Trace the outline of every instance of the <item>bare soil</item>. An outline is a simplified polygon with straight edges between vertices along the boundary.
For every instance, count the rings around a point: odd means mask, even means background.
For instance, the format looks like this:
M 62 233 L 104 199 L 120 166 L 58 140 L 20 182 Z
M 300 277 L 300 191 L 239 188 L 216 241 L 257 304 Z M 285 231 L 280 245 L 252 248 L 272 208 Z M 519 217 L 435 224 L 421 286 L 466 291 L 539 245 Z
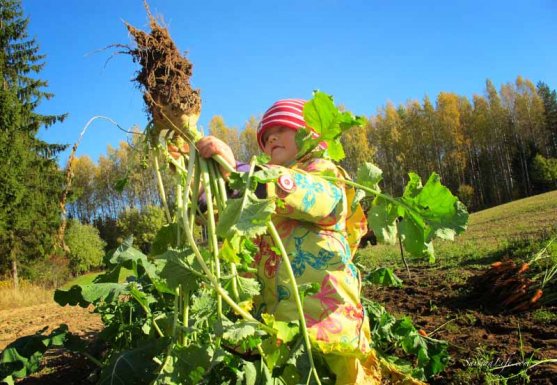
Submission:
M 86 309 L 79 307 L 61 306 L 55 303 L 45 304 L 0 311 L 0 351 L 17 338 L 28 335 L 34 334 L 48 326 L 46 335 L 61 324 L 68 324 L 69 331 L 88 339 L 93 339 L 97 332 L 103 328 L 99 315 L 92 313 L 90 309 Z M 93 370 L 94 366 L 85 358 L 61 349 L 55 349 L 46 351 L 43 369 L 18 383 L 25 384 L 71 385 L 88 383 L 87 377 Z
M 519 371 L 530 357 L 537 359 L 557 358 L 557 321 L 542 323 L 533 319 L 533 313 L 507 314 L 495 311 L 497 307 L 495 303 L 491 306 L 480 299 L 473 285 L 477 283 L 477 277 L 483 276 L 485 270 L 471 269 L 459 269 L 443 270 L 432 268 L 410 269 L 411 277 L 409 279 L 406 271 L 395 271 L 404 281 L 404 287 L 397 288 L 366 287 L 366 296 L 384 305 L 388 311 L 398 316 L 409 315 L 416 326 L 424 329 L 433 338 L 448 341 L 451 360 L 447 370 L 429 383 L 436 384 L 479 384 L 486 383 L 488 369 L 510 364 L 515 365 L 503 371 L 494 370 L 494 374 L 508 376 Z M 557 365 L 546 364 L 538 366 L 527 372 L 533 384 L 555 384 L 557 380 Z M 547 309 L 555 313 L 557 307 Z

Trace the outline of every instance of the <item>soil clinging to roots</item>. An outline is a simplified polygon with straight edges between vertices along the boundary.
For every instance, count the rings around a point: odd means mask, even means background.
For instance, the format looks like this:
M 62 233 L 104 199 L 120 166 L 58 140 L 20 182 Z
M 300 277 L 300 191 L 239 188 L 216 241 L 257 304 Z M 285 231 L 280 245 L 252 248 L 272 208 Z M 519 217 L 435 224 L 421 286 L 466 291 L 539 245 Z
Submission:
M 148 111 L 154 119 L 162 119 L 163 108 L 166 115 L 169 111 L 173 116 L 192 115 L 199 115 L 201 108 L 200 91 L 192 89 L 189 81 L 192 74 L 192 64 L 180 53 L 166 28 L 160 25 L 147 8 L 151 32 L 147 33 L 126 23 L 127 29 L 136 42 L 137 47 L 129 51 L 134 61 L 140 64 L 141 68 L 135 79 L 144 91 L 143 97 Z

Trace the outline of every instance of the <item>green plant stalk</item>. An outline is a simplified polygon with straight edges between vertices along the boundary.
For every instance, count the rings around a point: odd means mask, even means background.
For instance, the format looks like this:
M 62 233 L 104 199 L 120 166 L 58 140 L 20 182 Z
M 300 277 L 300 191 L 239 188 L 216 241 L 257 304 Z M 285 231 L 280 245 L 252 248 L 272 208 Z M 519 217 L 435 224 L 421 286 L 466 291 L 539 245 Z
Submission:
M 220 194 L 216 180 L 216 176 L 213 164 L 214 162 L 207 158 L 206 162 L 208 175 L 208 179 L 211 187 L 211 191 L 215 198 L 216 208 L 218 213 L 222 212 L 223 208 L 223 204 L 221 200 Z
M 346 179 L 328 176 L 323 175 L 322 178 L 329 181 L 336 182 L 340 182 L 354 187 L 370 193 L 376 196 L 379 196 L 390 202 L 396 204 L 394 205 L 400 206 L 413 213 L 421 218 L 423 216 L 414 209 L 405 203 L 379 191 Z
M 103 363 L 89 353 L 85 352 L 77 352 L 82 355 L 88 359 L 96 365 L 101 368 L 104 366 Z
M 232 173 L 236 171 L 233 165 L 230 165 L 222 156 L 217 154 L 218 155 L 213 155 L 212 158 L 228 172 Z
M 215 267 L 215 276 L 220 283 L 220 262 L 218 256 L 218 242 L 216 234 L 216 230 L 215 219 L 212 200 L 213 200 L 206 159 L 200 158 L 201 178 L 206 196 L 208 223 L 209 243 L 212 247 L 213 260 Z M 217 312 L 219 320 L 222 320 L 223 316 L 222 309 L 222 298 L 217 295 Z
M 189 215 L 189 221 L 191 225 L 189 231 L 194 232 L 195 214 L 197 210 L 198 205 L 199 193 L 200 171 L 199 161 L 196 156 L 195 161 L 194 178 L 193 182 L 193 186 L 196 186 L 192 190 L 191 209 Z
M 194 168 L 197 162 L 196 151 L 194 147 L 190 147 L 190 155 L 188 159 L 188 168 L 186 172 L 185 188 L 183 194 L 182 203 L 183 201 L 182 210 L 178 211 L 183 217 L 188 215 L 189 198 L 191 189 L 191 184 L 194 174 Z M 184 231 L 193 231 L 193 229 L 189 229 L 184 226 Z M 198 190 L 198 185 L 195 185 L 194 190 Z M 181 176 L 183 179 L 183 172 Z M 177 192 L 178 195 L 178 189 Z
M 162 177 L 159 166 L 158 157 L 159 151 L 155 151 L 153 154 L 153 159 L 157 181 L 157 185 L 167 220 L 168 224 L 172 222 L 172 218 L 169 210 L 163 183 Z
M 176 182 L 176 211 L 180 216 L 184 211 L 184 207 L 183 190 L 182 183 L 183 179 L 182 177 L 183 173 L 178 173 L 175 177 L 177 181 Z M 181 233 L 180 228 L 181 227 L 177 226 L 177 244 L 181 246 Z
M 155 318 L 149 307 L 144 306 L 140 301 L 137 301 L 137 302 L 149 317 L 150 317 L 154 327 L 157 332 L 162 339 L 164 336 L 163 332 L 161 330 L 156 322 Z M 130 314 L 130 326 L 131 324 L 131 312 Z
M 222 210 L 226 207 L 226 203 L 228 199 L 226 191 L 225 183 L 221 173 L 215 161 L 212 161 L 208 163 L 213 166 L 214 172 L 214 176 L 216 183 L 218 194 L 220 198 Z M 236 266 L 234 263 L 229 263 L 230 270 L 233 276 L 232 283 L 232 295 L 237 302 L 239 299 L 239 294 L 237 282 L 236 278 L 238 274 Z
M 184 217 L 188 216 L 190 189 L 191 191 L 191 184 L 194 174 L 194 168 L 197 161 L 195 148 L 190 146 L 190 152 L 188 160 L 188 167 L 183 195 L 183 208 L 179 213 Z M 182 322 L 186 322 L 184 325 L 188 324 L 189 303 L 190 295 L 189 291 L 184 292 L 182 285 L 179 286 L 180 292 L 180 309 L 182 317 Z M 187 337 L 184 332 L 183 327 L 180 332 L 180 341 L 183 346 L 185 346 L 187 342 Z M 184 225 L 184 232 L 188 232 L 192 231 L 185 223 L 182 218 Z M 198 185 L 195 185 L 194 190 L 198 190 Z
M 308 379 L 308 384 L 312 374 L 314 374 L 317 384 L 321 384 L 314 362 L 313 357 L 311 344 L 304 315 L 302 303 L 296 282 L 296 279 L 288 256 L 281 239 L 273 223 L 271 221 L 268 225 L 268 230 L 275 244 L 280 250 L 283 261 L 285 265 L 290 282 L 298 313 L 302 333 L 306 347 L 311 369 Z
M 242 309 L 227 293 L 220 285 L 218 281 L 205 262 L 194 240 L 191 232 L 186 232 L 186 235 L 197 261 L 216 291 L 231 308 L 243 318 L 248 321 L 257 323 L 263 330 L 272 335 L 276 335 L 276 331 L 257 320 L 249 313 Z M 189 227 L 189 222 L 185 224 Z
M 174 302 L 174 307 L 172 327 L 172 342 L 168 346 L 165 353 L 163 362 L 159 362 L 159 368 L 157 377 L 155 379 L 151 384 L 155 384 L 159 378 L 164 368 L 170 359 L 171 356 L 170 353 L 174 344 L 178 337 L 176 335 L 178 316 L 179 311 L 178 310 L 180 302 L 181 285 L 175 289 Z
M 182 323 L 184 328 L 187 328 L 189 324 L 189 318 L 190 296 L 190 292 L 191 291 L 187 290 L 182 292 L 186 294 L 184 296 L 184 297 L 182 313 Z M 188 339 L 184 332 L 183 337 L 181 342 L 183 347 L 188 345 Z

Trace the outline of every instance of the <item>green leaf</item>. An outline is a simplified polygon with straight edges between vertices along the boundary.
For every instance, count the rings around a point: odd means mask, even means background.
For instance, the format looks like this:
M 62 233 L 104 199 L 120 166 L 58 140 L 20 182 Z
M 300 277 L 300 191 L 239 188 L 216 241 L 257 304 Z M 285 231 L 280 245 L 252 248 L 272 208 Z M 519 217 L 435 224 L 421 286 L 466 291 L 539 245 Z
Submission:
M 272 182 L 277 180 L 284 172 L 284 168 L 270 167 L 266 167 L 256 171 L 252 175 L 252 179 L 259 183 L 264 184 Z
M 434 252 L 432 244 L 432 239 L 439 238 L 453 240 L 455 235 L 464 231 L 467 227 L 468 213 L 465 206 L 444 186 L 440 183 L 440 179 L 436 172 L 432 174 L 424 186 L 416 173 L 409 173 L 409 180 L 405 188 L 403 196 L 390 201 L 383 197 L 376 197 L 368 213 L 369 226 L 374 232 L 380 241 L 394 244 L 399 233 L 405 250 L 416 256 L 428 256 L 430 261 L 434 262 Z M 397 227 L 397 219 L 401 220 Z
M 453 240 L 455 235 L 464 231 L 467 227 L 468 217 L 468 213 L 465 206 L 451 193 L 449 189 L 441 184 L 439 175 L 433 172 L 423 188 L 422 188 L 417 175 L 410 173 L 411 179 L 406 188 L 403 196 L 402 201 L 415 209 L 422 218 L 429 228 L 425 231 L 427 243 L 435 237 L 444 239 Z
M 55 291 L 54 296 L 55 301 L 62 306 L 69 305 L 74 306 L 78 304 L 82 307 L 86 307 L 92 303 L 96 303 L 100 301 L 107 302 L 112 302 L 116 300 L 120 294 L 128 293 L 127 288 L 127 284 L 113 283 L 92 283 L 94 284 L 80 285 L 74 285 L 68 290 L 63 290 L 59 289 Z
M 159 229 L 151 245 L 150 251 L 150 255 L 156 256 L 164 253 L 168 249 L 172 247 L 176 247 L 177 243 L 178 225 L 177 223 L 172 223 L 166 225 Z
M 373 164 L 368 162 L 365 162 L 359 166 L 357 172 L 356 183 L 367 187 L 377 191 L 381 192 L 379 184 L 382 179 L 382 170 Z M 352 210 L 354 210 L 359 202 L 365 197 L 373 195 L 368 192 L 361 189 L 356 189 L 355 196 L 352 203 Z
M 234 323 L 226 324 L 222 336 L 223 338 L 233 345 L 238 345 L 244 340 L 251 337 L 259 337 L 261 333 L 259 328 L 257 322 L 248 321 L 242 320 Z
M 383 177 L 383 173 L 382 170 L 373 164 L 368 162 L 365 162 L 358 167 L 357 174 L 356 183 L 360 184 L 367 187 L 377 191 L 381 192 L 379 185 Z
M 13 381 L 13 378 L 23 378 L 28 376 L 39 369 L 42 357 L 48 348 L 56 346 L 63 346 L 68 334 L 68 325 L 62 324 L 48 335 L 42 335 L 43 330 L 35 335 L 24 336 L 17 339 L 5 347 L 0 357 L 0 380 L 3 382 Z
M 277 332 L 276 338 L 286 343 L 291 341 L 298 335 L 300 330 L 299 326 L 298 321 L 292 321 L 288 322 L 280 321 L 275 320 L 274 316 L 270 314 L 264 313 L 261 316 L 265 324 L 270 327 L 276 330 Z
M 275 210 L 275 205 L 273 199 L 259 199 L 252 193 L 248 191 L 247 199 L 242 210 L 243 199 L 232 199 L 228 200 L 227 205 L 219 219 L 216 231 L 218 235 L 224 238 L 230 238 L 236 235 L 244 236 L 248 238 L 253 238 L 256 236 L 264 234 Z
M 381 197 L 377 197 L 373 202 L 367 214 L 368 220 L 368 227 L 373 231 L 379 242 L 390 244 L 395 244 L 397 241 L 397 226 L 396 222 L 398 217 L 398 206 L 391 202 Z
M 349 112 L 341 112 L 334 104 L 332 96 L 319 91 L 315 91 L 312 98 L 304 106 L 303 111 L 305 123 L 310 127 L 318 134 L 318 138 L 314 138 L 308 137 L 308 132 L 304 130 L 299 130 L 296 139 L 299 151 L 298 157 L 305 155 L 316 147 L 319 143 L 324 142 L 326 145 L 324 156 L 330 158 L 335 161 L 339 161 L 343 159 L 345 155 L 340 139 L 341 134 L 352 127 L 363 125 L 364 121 L 362 118 L 355 117 Z
M 193 344 L 186 347 L 175 344 L 172 348 L 160 374 L 154 384 L 174 384 L 178 385 L 185 384 L 197 384 L 201 382 L 205 373 L 210 366 L 212 353 L 212 348 L 209 346 L 201 346 Z
M 309 153 L 315 149 L 319 144 L 319 140 L 313 137 L 313 135 L 311 131 L 305 128 L 300 128 L 295 135 L 295 140 L 298 150 L 297 157 L 298 159 Z
M 152 359 L 162 352 L 169 342 L 167 339 L 153 339 L 132 350 L 125 351 L 119 354 L 115 354 L 107 365 L 102 369 L 98 385 L 119 385 L 146 384 L 151 382 L 155 377 L 155 370 L 158 366 Z
M 368 282 L 385 286 L 401 287 L 403 282 L 390 268 L 382 267 L 383 268 L 378 268 L 371 272 L 365 277 L 365 281 Z
M 340 129 L 338 126 L 338 120 L 339 112 L 335 105 L 331 96 L 319 91 L 315 91 L 312 99 L 305 103 L 303 110 L 304 119 L 306 124 L 314 130 L 318 134 L 324 138 L 333 138 Z
M 325 156 L 331 159 L 336 162 L 337 162 L 345 158 L 345 153 L 342 144 L 339 139 L 335 139 L 333 140 L 329 140 L 327 143 L 327 148 L 325 152 Z
M 257 279 L 248 277 L 236 276 L 238 291 L 240 296 L 240 300 L 244 300 L 248 298 L 254 297 L 260 294 L 261 287 L 259 282 Z
M 198 288 L 199 284 L 199 276 L 193 272 L 201 270 L 200 269 L 193 253 L 190 249 L 178 250 L 170 249 L 155 258 L 154 263 L 157 269 L 159 279 L 168 289 L 169 293 L 174 294 L 177 287 L 181 285 L 184 290 L 192 291 Z
M 134 248 L 131 244 L 133 238 L 129 237 L 126 241 L 119 246 L 110 257 L 108 263 L 114 266 L 121 266 L 133 271 L 135 276 L 138 278 L 145 274 L 149 277 L 151 281 L 155 283 L 158 279 L 156 266 L 148 260 L 148 257 L 140 251 Z

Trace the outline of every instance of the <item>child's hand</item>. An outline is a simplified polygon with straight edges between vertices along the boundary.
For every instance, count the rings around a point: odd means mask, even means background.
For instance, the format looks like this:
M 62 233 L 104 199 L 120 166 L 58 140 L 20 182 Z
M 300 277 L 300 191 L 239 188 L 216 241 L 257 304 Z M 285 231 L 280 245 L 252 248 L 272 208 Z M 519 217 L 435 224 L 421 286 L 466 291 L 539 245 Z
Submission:
M 215 155 L 219 155 L 235 169 L 236 163 L 235 158 L 233 153 L 230 147 L 226 143 L 214 136 L 206 136 L 199 140 L 196 144 L 200 155 L 204 158 L 209 158 Z M 221 172 L 227 179 L 229 173 L 225 171 L 221 166 L 220 168 Z

